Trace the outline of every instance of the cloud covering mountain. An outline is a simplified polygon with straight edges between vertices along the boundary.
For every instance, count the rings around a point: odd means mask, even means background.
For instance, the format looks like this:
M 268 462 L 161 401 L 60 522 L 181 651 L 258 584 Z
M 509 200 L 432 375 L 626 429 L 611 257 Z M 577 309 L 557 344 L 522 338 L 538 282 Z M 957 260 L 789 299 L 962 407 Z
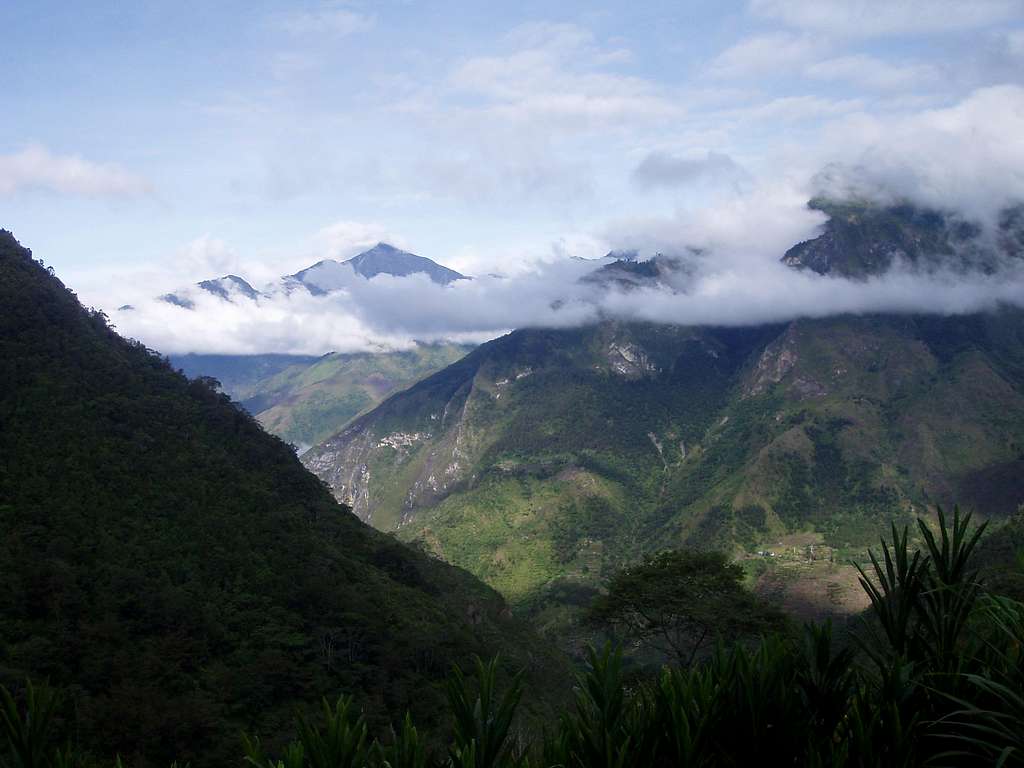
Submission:
M 120 329 L 165 352 L 303 353 L 409 348 L 415 341 L 483 341 L 519 327 L 574 327 L 610 317 L 689 325 L 748 325 L 849 313 L 971 313 L 1007 304 L 1024 306 L 1024 215 L 1019 207 L 1002 216 L 1002 226 L 904 202 L 856 200 L 851 204 L 810 206 L 774 192 L 707 213 L 704 220 L 634 223 L 620 235 L 643 241 L 639 260 L 547 258 L 516 275 L 447 281 L 425 272 L 363 276 L 342 262 L 322 262 L 258 293 L 213 291 L 200 283 L 185 302 L 147 299 L 116 315 Z M 823 208 L 836 220 L 826 222 Z
M 153 300 L 152 278 L 135 287 L 129 278 L 116 287 L 134 295 L 111 296 L 106 306 L 132 305 L 133 311 L 116 313 L 119 329 L 164 352 L 303 353 L 407 348 L 415 340 L 483 341 L 519 327 L 580 325 L 608 316 L 670 323 L 740 325 L 843 313 L 904 312 L 964 313 L 1024 301 L 1024 278 L 1019 253 L 1000 231 L 1000 215 L 1024 199 L 1024 87 L 1002 86 L 980 89 L 953 106 L 886 118 L 865 113 L 830 127 L 813 156 L 829 162 L 812 167 L 804 161 L 787 174 L 755 177 L 705 205 L 682 207 L 670 214 L 615 219 L 596 229 L 584 248 L 553 244 L 549 251 L 522 255 L 510 274 L 465 280 L 454 270 L 390 246 L 379 245 L 352 258 L 356 243 L 380 231 L 349 225 L 326 228 L 316 240 L 331 253 L 349 256 L 349 262 L 326 259 L 285 279 L 285 285 L 305 285 L 308 290 L 263 289 L 263 295 L 227 301 L 215 291 L 194 290 L 187 295 L 193 309 Z M 967 253 L 956 259 L 931 259 L 927 270 L 901 252 L 885 257 L 886 270 L 867 270 L 856 279 L 795 269 L 780 260 L 792 246 L 824 233 L 827 214 L 806 205 L 814 194 L 838 200 L 870 201 L 876 208 L 905 203 L 944 220 L 946 228 L 967 227 L 964 241 L 948 247 Z M 675 268 L 636 289 L 583 279 L 605 262 L 568 257 L 635 249 L 643 259 L 661 253 L 676 257 Z M 737 166 L 732 161 L 711 154 L 695 160 L 648 155 L 637 171 L 651 184 L 686 184 L 691 178 Z M 201 243 L 212 264 L 230 266 L 251 283 L 244 260 L 219 241 Z M 269 265 L 253 263 L 255 273 L 265 277 Z M 940 248 L 926 240 L 922 248 Z

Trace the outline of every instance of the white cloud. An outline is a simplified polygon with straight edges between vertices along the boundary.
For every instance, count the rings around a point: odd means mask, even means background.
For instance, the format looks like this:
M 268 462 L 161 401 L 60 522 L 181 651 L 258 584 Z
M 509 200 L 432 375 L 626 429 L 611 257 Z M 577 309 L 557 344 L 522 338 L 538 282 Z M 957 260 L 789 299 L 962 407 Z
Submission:
M 863 108 L 863 102 L 856 99 L 834 99 L 808 95 L 780 97 L 761 103 L 729 110 L 722 110 L 720 114 L 724 117 L 730 117 L 743 121 L 753 123 L 757 122 L 775 125 L 782 123 L 795 123 L 803 121 L 846 115 Z
M 0 194 L 12 194 L 21 190 L 45 190 L 62 194 L 92 197 L 131 197 L 145 195 L 152 191 L 151 185 L 144 179 L 116 165 L 91 162 L 76 155 L 55 155 L 42 145 L 33 144 L 18 152 L 0 156 Z
M 404 83 L 398 101 L 391 106 L 404 124 L 413 118 L 426 151 L 404 159 L 404 188 L 418 183 L 417 189 L 436 198 L 455 198 L 475 208 L 500 204 L 543 208 L 546 214 L 586 215 L 598 192 L 599 179 L 607 171 L 609 157 L 627 156 L 639 136 L 683 123 L 688 113 L 680 93 L 629 72 L 632 54 L 620 44 L 599 40 L 589 30 L 574 24 L 533 23 L 519 26 L 503 37 L 494 53 L 460 59 L 447 68 L 440 82 L 424 78 L 415 90 Z M 593 152 L 600 143 L 600 157 Z
M 189 280 L 198 280 L 222 276 L 229 273 L 235 273 L 241 269 L 241 262 L 236 252 L 223 240 L 204 234 L 181 248 L 175 257 L 173 267 L 178 274 Z
M 828 81 L 845 81 L 872 89 L 885 90 L 911 89 L 936 83 L 941 77 L 940 69 L 930 64 L 917 63 L 911 64 L 898 64 L 887 62 L 876 57 L 860 54 L 825 59 L 811 65 L 804 71 L 807 76 L 816 79 Z
M 919 35 L 984 27 L 1020 17 L 1023 9 L 1017 0 L 751 0 L 750 9 L 755 15 L 780 21 L 790 26 L 812 32 L 839 37 L 866 37 L 896 35 Z
M 405 240 L 378 223 L 341 220 L 333 223 L 321 229 L 314 237 L 315 248 L 320 257 L 338 260 L 345 260 L 371 247 L 379 242 L 385 241 L 400 248 L 405 246 Z
M 777 260 L 792 244 L 812 237 L 824 219 L 820 213 L 807 209 L 807 192 L 792 181 L 782 178 L 763 182 L 729 198 L 692 209 L 682 209 L 667 217 L 625 218 L 609 223 L 603 234 L 604 239 L 618 249 L 635 248 L 646 254 L 658 252 L 672 253 L 695 247 L 716 254 L 743 254 L 769 261 Z
M 991 310 L 1001 305 L 1024 307 L 1024 271 L 994 276 L 941 274 L 924 277 L 906 272 L 891 273 L 882 278 L 861 282 L 797 272 L 765 263 L 723 270 L 699 281 L 685 297 L 662 290 L 648 290 L 627 294 L 612 294 L 604 304 L 606 312 L 625 318 L 688 325 L 700 324 L 749 325 L 846 314 L 891 313 L 962 314 Z
M 515 29 L 507 38 L 514 51 L 503 56 L 483 56 L 471 58 L 458 65 L 450 75 L 449 84 L 458 92 L 479 97 L 482 103 L 466 108 L 514 121 L 546 120 L 567 123 L 575 127 L 587 127 L 595 123 L 632 122 L 683 115 L 682 106 L 654 83 L 638 77 L 603 71 L 606 66 L 628 61 L 629 53 L 622 49 L 602 49 L 588 30 L 569 24 L 531 24 Z
M 908 198 L 933 207 L 963 211 L 973 217 L 989 219 L 1002 207 L 1024 200 L 1024 88 L 1010 85 L 979 89 L 956 105 L 912 114 L 883 117 L 861 113 L 832 124 L 824 131 L 824 141 L 832 158 L 843 165 L 836 173 L 822 179 L 835 194 L 855 193 L 877 198 Z
M 822 41 L 786 33 L 772 33 L 749 37 L 724 50 L 711 61 L 708 70 L 712 76 L 723 78 L 770 77 L 791 72 L 812 61 L 820 53 Z

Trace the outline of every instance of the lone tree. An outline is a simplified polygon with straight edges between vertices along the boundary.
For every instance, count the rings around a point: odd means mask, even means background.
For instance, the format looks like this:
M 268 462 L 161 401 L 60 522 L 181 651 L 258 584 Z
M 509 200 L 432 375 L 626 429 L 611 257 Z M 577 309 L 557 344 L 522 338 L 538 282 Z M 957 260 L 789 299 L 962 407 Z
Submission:
M 723 553 L 676 550 L 648 556 L 638 565 L 624 569 L 612 578 L 607 593 L 596 599 L 587 616 L 592 622 L 624 635 L 676 659 L 681 664 L 690 666 L 702 650 L 721 637 L 734 639 L 764 632 L 777 627 L 783 620 L 780 614 L 764 606 L 742 584 L 743 572 L 740 567 L 729 562 Z

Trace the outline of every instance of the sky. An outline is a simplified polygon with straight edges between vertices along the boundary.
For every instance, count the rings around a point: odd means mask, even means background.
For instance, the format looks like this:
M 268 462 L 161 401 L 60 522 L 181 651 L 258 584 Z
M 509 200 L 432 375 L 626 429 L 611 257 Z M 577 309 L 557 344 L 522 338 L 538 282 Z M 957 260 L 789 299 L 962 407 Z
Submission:
M 552 284 L 576 279 L 570 256 L 595 258 L 616 247 L 651 252 L 696 245 L 722 255 L 690 297 L 602 298 L 605 310 L 675 322 L 776 319 L 801 296 L 800 313 L 915 307 L 942 290 L 892 281 L 872 287 L 798 283 L 803 277 L 779 277 L 773 266 L 788 246 L 814 235 L 823 221 L 804 202 L 824 186 L 885 197 L 905 197 L 983 220 L 1024 195 L 1024 0 L 747 0 L 734 2 L 512 3 L 432 2 L 62 2 L 3 0 L 0 4 L 0 84 L 6 100 L 0 127 L 0 227 L 9 229 L 88 303 L 112 314 L 125 302 L 146 306 L 118 327 L 163 351 L 322 351 L 408 344 L 412 338 L 484 338 L 523 324 L 568 324 L 593 320 L 594 307 L 551 315 Z M 471 275 L 503 274 L 443 293 L 414 281 L 357 286 L 327 304 L 279 303 L 259 315 L 217 305 L 186 318 L 145 301 L 180 286 L 233 271 L 259 286 L 325 258 L 344 258 L 383 239 Z M 948 311 L 978 307 L 1016 283 L 948 285 Z

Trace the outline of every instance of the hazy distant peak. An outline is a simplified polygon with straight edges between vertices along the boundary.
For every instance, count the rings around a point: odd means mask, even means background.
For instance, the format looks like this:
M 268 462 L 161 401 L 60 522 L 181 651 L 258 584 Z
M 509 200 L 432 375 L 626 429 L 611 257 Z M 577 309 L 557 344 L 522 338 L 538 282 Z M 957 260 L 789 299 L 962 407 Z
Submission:
M 324 259 L 283 279 L 287 288 L 297 283 L 303 286 L 315 295 L 321 295 L 344 286 L 351 270 L 340 262 L 330 259 Z
M 201 281 L 197 285 L 201 288 L 222 298 L 230 301 L 231 293 L 239 293 L 250 299 L 256 299 L 262 294 L 244 279 L 236 275 L 230 274 L 220 278 Z
M 368 279 L 380 274 L 402 277 L 418 273 L 426 273 L 434 283 L 447 284 L 467 277 L 456 271 L 438 264 L 432 260 L 397 248 L 384 242 L 380 242 L 376 245 L 343 263 L 350 265 L 356 273 Z
M 325 259 L 284 278 L 286 287 L 300 284 L 315 295 L 321 295 L 344 287 L 351 282 L 353 274 L 365 279 L 369 279 L 381 274 L 396 277 L 403 277 L 420 273 L 426 274 L 433 282 L 443 285 L 459 280 L 469 278 L 429 259 L 397 248 L 387 243 L 380 242 L 371 248 L 343 262 L 330 259 Z
M 249 300 L 256 300 L 263 295 L 243 278 L 233 274 L 229 274 L 219 278 L 204 280 L 186 288 L 175 292 L 162 295 L 158 298 L 168 303 L 190 310 L 195 308 L 195 294 L 197 289 L 210 293 L 225 301 L 231 302 L 239 296 Z
M 615 258 L 582 278 L 581 282 L 627 291 L 639 288 L 673 287 L 678 289 L 689 280 L 693 273 L 692 259 L 702 253 L 699 249 L 686 248 L 687 257 L 657 253 L 648 258 L 640 259 L 637 251 L 611 251 L 606 258 Z

